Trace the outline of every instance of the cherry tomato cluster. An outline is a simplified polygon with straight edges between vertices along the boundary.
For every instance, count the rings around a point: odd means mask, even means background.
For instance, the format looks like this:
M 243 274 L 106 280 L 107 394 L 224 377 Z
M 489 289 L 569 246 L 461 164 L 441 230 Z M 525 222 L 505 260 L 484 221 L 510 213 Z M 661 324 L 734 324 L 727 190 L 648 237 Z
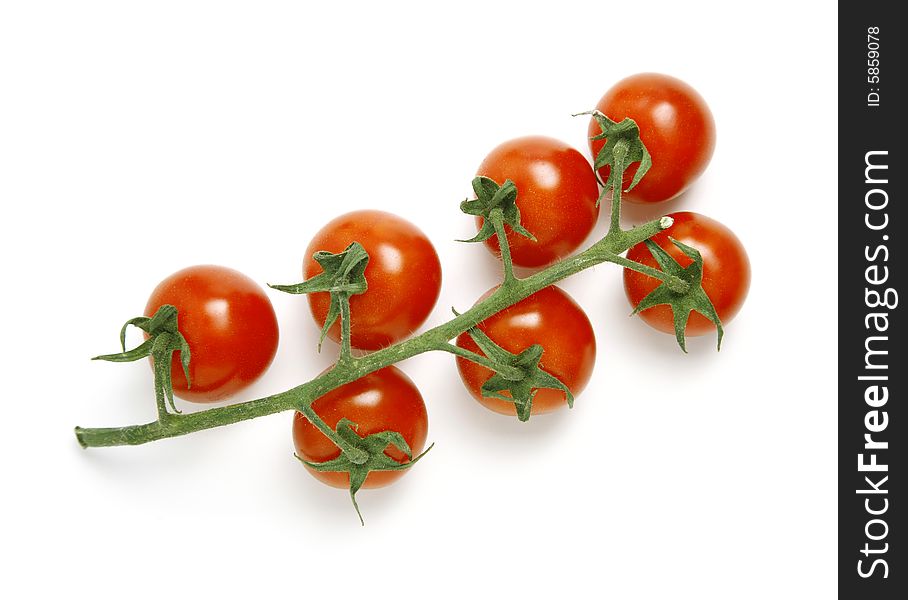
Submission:
M 167 305 L 177 308 L 180 332 L 191 350 L 191 361 L 174 351 L 170 375 L 174 394 L 193 402 L 217 402 L 247 387 L 265 372 L 277 351 L 278 329 L 275 313 L 263 289 L 241 273 L 223 267 L 198 265 L 175 273 L 154 289 L 145 310 L 148 318 Z M 357 211 L 337 217 L 317 232 L 306 250 L 302 276 L 308 281 L 322 274 L 327 255 L 338 256 L 358 244 L 369 256 L 363 272 L 367 286 L 348 297 L 349 346 L 361 352 L 377 351 L 408 337 L 424 323 L 438 300 L 442 268 L 432 243 L 417 226 L 395 215 L 379 211 Z M 505 231 L 513 265 L 539 270 L 572 254 L 584 243 L 597 222 L 609 166 L 595 171 L 588 157 L 566 143 L 548 137 L 530 136 L 507 141 L 494 148 L 480 163 L 476 174 L 502 185 L 508 180 L 516 186 L 519 226 Z M 518 412 L 507 391 L 490 395 L 483 387 L 495 373 L 468 357 L 487 358 L 477 335 L 514 356 L 536 345 L 542 348 L 537 367 L 563 385 L 533 389 L 531 414 L 557 410 L 582 391 L 592 374 L 597 348 L 592 326 L 583 309 L 564 291 L 551 285 L 486 319 L 457 338 L 457 365 L 465 387 L 474 398 L 491 410 L 512 415 Z M 633 119 L 653 164 L 638 184 L 632 185 L 638 164 L 626 169 L 622 186 L 630 202 L 653 203 L 668 201 L 683 193 L 707 167 L 715 146 L 715 124 L 706 103 L 694 89 L 678 79 L 658 74 L 641 74 L 623 79 L 606 92 L 596 109 L 614 121 Z M 352 488 L 350 472 L 318 469 L 342 455 L 342 449 L 324 433 L 324 426 L 340 431 L 341 423 L 351 422 L 351 431 L 363 438 L 395 432 L 384 453 L 397 464 L 405 464 L 425 447 L 428 427 L 425 403 L 411 379 L 391 365 L 343 385 L 315 400 L 311 408 L 321 421 L 321 430 L 301 412 L 293 417 L 293 440 L 298 454 L 318 479 L 330 485 Z M 739 311 L 749 288 L 749 263 L 742 245 L 729 229 L 708 217 L 688 212 L 676 212 L 673 225 L 650 240 L 685 269 L 694 259 L 684 246 L 695 248 L 702 258 L 702 287 L 724 324 Z M 336 318 L 337 299 L 325 290 L 308 294 L 313 321 L 334 341 L 343 340 L 342 320 Z M 626 267 L 624 281 L 628 299 L 635 308 L 659 287 L 660 280 Z M 656 305 L 641 311 L 641 318 L 656 329 L 676 334 L 677 317 L 668 305 Z M 628 251 L 626 259 L 655 269 L 661 265 L 653 245 L 639 244 Z M 701 335 L 715 330 L 716 323 L 694 312 L 686 323 L 687 335 Z M 371 488 L 392 482 L 403 470 L 371 471 L 360 484 Z M 590 124 L 590 149 L 594 159 L 607 142 L 595 117 Z M 503 251 L 498 235 L 481 238 L 494 255 Z M 477 216 L 477 231 L 484 232 L 485 219 Z

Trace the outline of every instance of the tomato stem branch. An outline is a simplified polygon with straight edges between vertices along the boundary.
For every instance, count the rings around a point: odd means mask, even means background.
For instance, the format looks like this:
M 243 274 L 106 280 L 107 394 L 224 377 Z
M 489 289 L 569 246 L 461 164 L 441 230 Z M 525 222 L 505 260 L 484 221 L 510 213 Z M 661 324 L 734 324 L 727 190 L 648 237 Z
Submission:
M 491 211 L 490 216 L 496 235 L 499 245 L 504 274 L 503 286 L 509 286 L 516 278 L 513 271 L 513 263 L 506 232 L 504 226 L 504 217 L 501 209 L 496 208 Z
M 348 443 L 319 416 L 311 406 L 311 403 L 303 403 L 300 407 L 300 412 L 317 428 L 337 446 L 354 464 L 360 464 L 368 458 L 368 454 L 364 451 L 354 447 Z
M 75 428 L 75 434 L 82 447 L 136 445 L 234 423 L 291 409 L 298 395 L 307 393 L 307 390 L 317 386 L 317 381 L 314 380 L 282 393 L 250 401 L 189 414 L 168 415 L 163 419 L 146 424 L 112 428 Z
M 167 371 L 170 367 L 170 352 L 165 356 L 158 356 L 153 358 L 153 379 L 156 403 L 159 420 L 166 418 L 168 412 L 166 406 L 166 391 L 165 387 L 169 382 L 164 381 L 167 376 Z
M 671 275 L 659 270 L 615 254 L 614 256 L 606 258 L 607 261 L 641 273 L 657 279 L 667 284 L 672 291 L 680 293 L 686 292 L 689 287 L 688 283 L 676 276 Z
M 432 349 L 451 353 L 464 358 L 489 369 L 495 371 L 507 379 L 519 379 L 522 374 L 518 368 L 507 365 L 501 365 L 482 355 L 449 343 L 445 342 Z
M 627 142 L 623 140 L 619 140 L 615 145 L 612 151 L 614 159 L 614 164 L 612 168 L 612 175 L 611 179 L 612 185 L 611 214 L 609 232 L 616 231 L 620 231 L 620 218 L 621 202 L 624 172 L 626 168 L 625 161 L 629 149 Z
M 75 428 L 77 441 L 84 447 L 136 445 L 235 423 L 288 410 L 300 410 L 334 442 L 343 448 L 337 434 L 324 424 L 311 409 L 311 403 L 326 393 L 367 374 L 425 352 L 435 350 L 458 354 L 448 342 L 487 318 L 544 288 L 586 269 L 605 262 L 624 263 L 619 254 L 672 225 L 670 219 L 662 218 L 627 231 L 613 230 L 585 251 L 562 260 L 526 278 L 513 278 L 510 283 L 451 320 L 421 334 L 359 358 L 338 364 L 332 369 L 297 387 L 263 398 L 189 414 L 167 414 L 165 418 L 146 424 L 112 428 Z
M 349 293 L 343 293 L 339 301 L 341 325 L 341 343 L 340 354 L 338 364 L 345 365 L 352 361 L 351 338 L 351 325 L 350 302 L 350 297 Z

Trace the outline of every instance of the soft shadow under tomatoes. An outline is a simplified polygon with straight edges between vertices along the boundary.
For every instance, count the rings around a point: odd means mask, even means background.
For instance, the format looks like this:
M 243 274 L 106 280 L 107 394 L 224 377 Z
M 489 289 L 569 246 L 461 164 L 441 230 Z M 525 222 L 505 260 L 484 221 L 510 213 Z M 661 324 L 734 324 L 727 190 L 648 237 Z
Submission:
M 356 433 L 361 437 L 385 431 L 395 431 L 401 434 L 409 446 L 414 457 L 423 451 L 427 437 L 428 419 L 425 404 L 415 384 L 400 370 L 392 365 L 337 388 L 314 401 L 312 407 L 333 431 L 341 418 L 346 418 L 357 425 Z M 298 456 L 310 462 L 320 463 L 337 458 L 341 450 L 319 430 L 302 414 L 297 412 L 294 417 L 292 430 L 294 443 Z M 389 484 L 402 476 L 407 470 L 393 471 L 373 471 L 368 474 L 363 487 L 370 488 L 381 487 Z M 349 488 L 349 473 L 318 471 L 307 467 L 310 473 L 325 484 L 340 488 Z M 394 446 L 389 446 L 385 453 L 397 462 L 404 463 L 408 460 L 406 454 Z
M 565 291 L 551 285 L 483 321 L 477 326 L 497 344 L 509 352 L 518 354 L 534 344 L 540 344 L 544 349 L 539 365 L 543 370 L 559 379 L 576 396 L 582 391 L 590 379 L 595 361 L 596 345 L 592 326 L 585 312 Z M 495 373 L 465 358 L 457 357 L 457 366 L 464 384 L 475 399 L 488 408 L 501 414 L 516 415 L 514 404 L 500 399 L 482 397 L 481 386 Z M 538 390 L 533 400 L 531 414 L 550 412 L 567 405 L 564 391 L 544 388 Z M 457 338 L 457 346 L 481 354 L 478 347 L 468 334 L 464 333 Z M 494 287 L 479 300 L 484 299 L 494 292 Z
M 162 304 L 170 304 L 178 309 L 178 327 L 190 347 L 191 357 L 189 368 L 191 387 L 187 383 L 180 361 L 180 352 L 174 353 L 171 374 L 174 394 L 184 399 L 195 402 L 212 402 L 222 400 L 252 384 L 267 370 L 276 353 L 279 336 L 277 319 L 271 303 L 261 286 L 245 275 L 230 268 L 211 265 L 199 265 L 180 270 L 163 280 L 153 291 L 145 309 L 145 316 L 152 316 Z

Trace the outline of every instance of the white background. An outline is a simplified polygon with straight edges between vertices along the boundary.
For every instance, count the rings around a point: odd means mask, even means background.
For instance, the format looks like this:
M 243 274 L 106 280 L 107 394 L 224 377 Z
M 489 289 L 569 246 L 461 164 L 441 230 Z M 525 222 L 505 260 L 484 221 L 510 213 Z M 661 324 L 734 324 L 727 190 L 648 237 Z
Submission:
M 835 592 L 836 16 L 829 2 L 704 3 L 689 2 L 421 3 L 190 2 L 8 2 L 0 7 L 0 185 L 3 273 L 2 326 L 2 594 L 6 597 L 189 597 L 196 595 L 326 598 L 327 594 L 441 598 L 463 596 L 663 598 L 830 598 Z M 713 337 L 692 340 L 685 356 L 668 337 L 629 317 L 618 268 L 602 266 L 564 283 L 594 321 L 600 351 L 592 382 L 572 410 L 522 424 L 488 412 L 466 395 L 450 356 L 424 355 L 402 364 L 427 399 L 434 450 L 397 485 L 359 495 L 367 526 L 361 527 L 345 493 L 318 484 L 292 457 L 289 413 L 140 447 L 81 450 L 71 427 L 128 425 L 152 420 L 151 371 L 145 366 L 89 362 L 92 355 L 115 351 L 120 323 L 140 313 L 154 284 L 178 268 L 203 262 L 231 265 L 263 283 L 296 281 L 308 238 L 333 215 L 367 206 L 397 212 L 419 225 L 435 243 L 445 270 L 441 298 L 428 324 L 441 323 L 497 281 L 497 263 L 485 249 L 452 241 L 472 235 L 472 220 L 457 212 L 479 161 L 497 143 L 524 134 L 551 134 L 585 151 L 586 120 L 569 114 L 590 108 L 618 78 L 649 69 L 688 80 L 708 100 L 717 121 L 718 143 L 711 166 L 693 190 L 658 211 L 695 210 L 720 220 L 738 233 L 752 258 L 752 294 L 716 354 Z M 303 299 L 270 292 L 283 333 L 272 370 L 240 400 L 280 391 L 316 374 L 329 363 L 334 346 L 315 354 L 317 331 Z

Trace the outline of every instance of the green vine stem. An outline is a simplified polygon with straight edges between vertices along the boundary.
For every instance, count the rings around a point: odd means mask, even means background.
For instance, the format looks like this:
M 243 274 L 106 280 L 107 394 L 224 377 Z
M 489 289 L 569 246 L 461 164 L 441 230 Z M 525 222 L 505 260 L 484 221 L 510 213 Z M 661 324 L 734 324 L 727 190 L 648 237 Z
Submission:
M 632 190 L 648 171 L 652 164 L 651 156 L 640 138 L 638 127 L 632 119 L 626 118 L 620 122 L 615 122 L 597 109 L 576 114 L 573 116 L 590 115 L 598 124 L 602 132 L 590 139 L 606 141 L 594 160 L 594 171 L 602 188 L 599 201 L 610 191 L 612 192 L 612 202 L 609 233 L 620 231 L 620 213 L 625 171 L 630 164 L 638 162 L 638 168 L 628 188 Z M 609 165 L 609 174 L 605 182 L 601 181 L 600 170 Z
M 444 351 L 467 359 L 490 370 L 496 371 L 506 379 L 519 379 L 522 375 L 518 368 L 505 365 L 501 365 L 492 360 L 487 357 L 465 349 L 455 345 L 445 342 L 432 350 Z
M 338 365 L 344 365 L 348 364 L 353 360 L 351 344 L 351 321 L 349 295 L 345 295 L 339 300 L 340 308 L 341 330 L 341 343 L 340 352 L 338 360 Z
M 650 302 L 684 304 L 699 284 L 685 271 L 666 263 L 661 271 L 621 257 L 624 252 L 672 225 L 672 218 L 664 217 L 627 231 L 620 229 L 620 208 L 624 171 L 629 164 L 640 163 L 630 188 L 636 184 L 652 164 L 648 153 L 640 140 L 636 124 L 627 118 L 618 124 L 596 110 L 591 112 L 603 131 L 592 139 L 608 139 L 593 163 L 596 171 L 607 165 L 611 168 L 600 198 L 612 191 L 611 223 L 606 235 L 586 250 L 523 279 L 515 276 L 505 224 L 517 234 L 535 240 L 534 236 L 521 225 L 516 186 L 510 179 L 501 184 L 480 175 L 471 182 L 477 199 L 461 202 L 461 211 L 485 219 L 480 232 L 468 242 L 481 242 L 496 234 L 503 266 L 503 282 L 492 294 L 444 324 L 363 357 L 352 356 L 349 296 L 365 292 L 368 286 L 364 274 L 369 254 L 355 241 L 339 254 L 318 251 L 314 256 L 324 272 L 300 284 L 270 286 L 289 293 L 330 292 L 332 301 L 319 343 L 339 316 L 341 323 L 341 346 L 338 360 L 331 369 L 305 383 L 281 393 L 251 401 L 186 415 L 168 413 L 158 393 L 159 420 L 142 425 L 113 428 L 75 428 L 77 439 L 83 447 L 134 445 L 203 430 L 288 410 L 298 410 L 339 448 L 350 465 L 364 465 L 371 460 L 369 451 L 350 445 L 339 430 L 332 430 L 311 406 L 322 395 L 368 374 L 424 352 L 443 351 L 460 356 L 496 371 L 499 385 L 525 378 L 521 368 L 458 347 L 449 341 L 472 328 L 490 316 L 563 279 L 600 263 L 611 262 L 661 280 L 674 297 L 650 298 Z M 176 310 L 169 314 L 127 322 L 143 327 L 160 322 L 166 324 L 168 333 L 176 332 Z M 147 353 L 143 347 L 127 352 L 98 358 L 117 361 L 134 360 Z M 156 387 L 163 383 L 169 371 L 156 379 Z M 400 444 L 385 436 L 377 442 Z M 351 471 L 351 496 L 356 492 Z M 678 337 L 683 349 L 683 334 Z
M 514 278 L 510 285 L 500 287 L 491 295 L 451 320 L 419 335 L 359 358 L 352 357 L 335 365 L 332 369 L 299 386 L 271 396 L 191 414 L 172 414 L 148 424 L 109 428 L 74 428 L 77 439 L 83 447 L 135 445 L 227 425 L 288 410 L 298 410 L 308 415 L 312 403 L 327 392 L 377 370 L 428 351 L 437 350 L 452 351 L 448 342 L 485 319 L 542 289 L 593 266 L 606 262 L 629 266 L 619 255 L 672 225 L 671 218 L 664 217 L 627 231 L 611 230 L 600 240 L 586 250 L 525 278 Z M 689 284 L 678 277 L 655 271 L 646 273 L 668 284 L 674 289 L 685 291 Z M 337 444 L 338 435 L 327 426 L 319 428 Z M 317 426 L 320 418 L 312 421 Z
M 610 179 L 612 191 L 611 210 L 609 231 L 615 231 L 620 230 L 620 216 L 623 175 L 620 177 L 614 177 Z M 619 140 L 613 147 L 612 152 L 614 163 L 614 169 L 618 172 L 623 174 L 625 167 L 625 160 L 629 149 L 627 143 L 623 140 Z
M 510 251 L 509 244 L 504 226 L 504 216 L 501 209 L 495 208 L 490 213 L 491 221 L 499 244 L 500 252 L 503 268 L 504 278 L 502 286 L 506 287 L 511 285 L 516 279 L 513 269 L 513 263 Z
M 345 440 L 322 419 L 311 406 L 311 402 L 302 406 L 300 410 L 313 425 L 315 426 L 325 435 L 355 464 L 361 464 L 368 459 L 368 454 L 361 450 L 352 446 Z

